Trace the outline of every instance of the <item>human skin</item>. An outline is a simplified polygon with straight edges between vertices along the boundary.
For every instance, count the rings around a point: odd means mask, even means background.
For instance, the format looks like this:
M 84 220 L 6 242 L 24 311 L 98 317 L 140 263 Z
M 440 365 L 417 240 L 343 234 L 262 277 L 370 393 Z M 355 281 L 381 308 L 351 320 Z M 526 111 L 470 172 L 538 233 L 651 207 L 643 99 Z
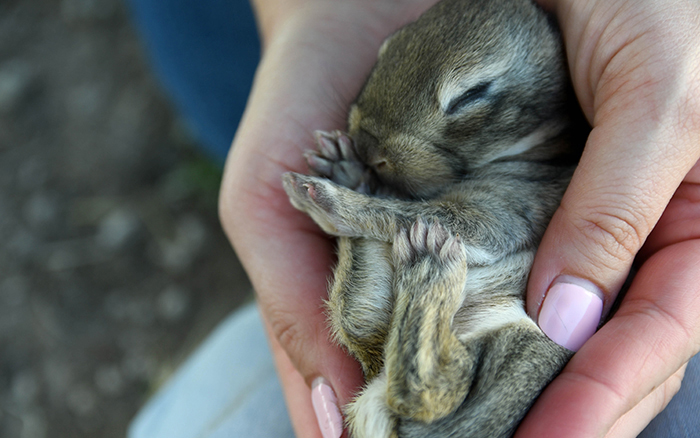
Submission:
M 700 329 L 697 316 L 700 309 L 700 165 L 700 54 L 696 40 L 700 32 L 700 4 L 692 1 L 582 1 L 567 0 L 540 2 L 555 11 L 563 31 L 574 86 L 582 108 L 593 128 L 576 173 L 542 241 L 530 277 L 527 305 L 530 315 L 537 316 L 544 293 L 555 278 L 563 273 L 594 282 L 604 300 L 604 314 L 609 310 L 633 262 L 639 270 L 614 317 L 579 350 L 559 377 L 546 389 L 521 426 L 517 437 L 549 437 L 636 436 L 678 390 L 686 362 L 700 350 Z
M 691 0 L 660 2 L 640 0 L 542 0 L 543 6 L 555 12 L 561 24 L 576 93 L 593 129 L 576 175 L 549 227 L 535 261 L 528 290 L 527 311 L 537 320 L 543 299 L 551 285 L 562 273 L 589 281 L 607 313 L 636 257 L 640 272 L 615 316 L 582 346 L 561 375 L 545 391 L 519 429 L 518 437 L 634 437 L 666 404 L 679 387 L 684 364 L 700 349 L 700 290 L 700 168 L 696 165 L 700 152 L 700 54 L 692 36 L 700 34 L 700 5 Z M 295 430 L 299 438 L 322 436 L 311 404 L 310 385 L 321 376 L 337 395 L 339 407 L 348 402 L 362 382 L 360 367 L 344 351 L 330 342 L 322 304 L 333 261 L 333 242 L 304 215 L 291 207 L 281 185 L 281 174 L 288 171 L 306 172 L 302 152 L 313 147 L 313 130 L 344 129 L 347 109 L 373 66 L 380 43 L 388 34 L 416 18 L 437 0 L 259 0 L 253 1 L 265 49 L 248 104 L 226 165 L 220 203 L 221 221 L 255 288 Z

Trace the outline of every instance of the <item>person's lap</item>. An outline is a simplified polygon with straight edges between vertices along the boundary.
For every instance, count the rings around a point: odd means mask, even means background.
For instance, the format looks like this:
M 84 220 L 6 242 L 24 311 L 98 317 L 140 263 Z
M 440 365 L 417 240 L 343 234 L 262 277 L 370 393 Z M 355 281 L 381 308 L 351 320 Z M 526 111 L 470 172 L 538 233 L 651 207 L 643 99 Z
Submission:
M 286 407 L 262 325 L 255 306 L 249 305 L 228 317 L 187 360 L 139 413 L 129 428 L 129 438 L 209 438 L 240 437 L 255 438 L 290 437 L 294 436 L 286 411 Z

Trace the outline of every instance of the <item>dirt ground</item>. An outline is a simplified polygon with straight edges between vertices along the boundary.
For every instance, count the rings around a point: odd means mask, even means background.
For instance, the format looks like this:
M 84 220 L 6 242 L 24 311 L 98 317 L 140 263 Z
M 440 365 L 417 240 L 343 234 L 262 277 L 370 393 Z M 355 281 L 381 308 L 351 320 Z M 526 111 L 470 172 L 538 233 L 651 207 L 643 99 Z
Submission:
M 216 200 L 221 171 L 200 156 L 149 70 L 142 49 L 120 0 L 3 0 L 0 4 L 0 438 L 123 437 L 129 421 L 151 392 L 222 317 L 250 297 L 250 286 L 217 221 Z

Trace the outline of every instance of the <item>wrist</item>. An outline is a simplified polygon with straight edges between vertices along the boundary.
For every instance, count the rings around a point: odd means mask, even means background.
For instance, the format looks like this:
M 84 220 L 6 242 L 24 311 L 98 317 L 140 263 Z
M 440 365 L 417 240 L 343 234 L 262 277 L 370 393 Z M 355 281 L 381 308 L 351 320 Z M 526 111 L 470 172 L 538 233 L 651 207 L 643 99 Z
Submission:
M 263 46 L 267 45 L 277 30 L 283 25 L 284 21 L 293 15 L 298 10 L 308 4 L 317 2 L 320 0 L 251 0 Z

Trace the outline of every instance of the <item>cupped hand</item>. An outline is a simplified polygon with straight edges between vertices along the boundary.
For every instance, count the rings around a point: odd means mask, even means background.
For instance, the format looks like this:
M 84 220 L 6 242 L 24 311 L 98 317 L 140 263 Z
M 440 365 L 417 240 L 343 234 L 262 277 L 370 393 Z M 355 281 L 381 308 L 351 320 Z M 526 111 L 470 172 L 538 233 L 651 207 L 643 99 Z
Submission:
M 693 168 L 700 155 L 699 55 L 695 37 L 698 33 L 698 4 L 692 0 L 669 2 L 610 0 L 551 0 L 547 6 L 555 9 L 562 25 L 575 87 L 582 106 L 594 128 L 575 177 L 543 241 L 530 280 L 528 310 L 537 319 L 545 293 L 555 282 L 584 286 L 581 295 L 601 298 L 603 314 L 608 311 L 641 247 L 640 271 L 615 317 L 582 347 L 561 375 L 547 389 L 519 429 L 519 437 L 633 436 L 665 403 L 678 386 L 683 364 L 700 348 L 699 324 L 700 242 L 700 170 Z M 338 398 L 336 406 L 344 404 L 362 381 L 356 362 L 329 342 L 322 305 L 332 258 L 332 241 L 320 234 L 310 220 L 290 206 L 280 184 L 280 175 L 287 170 L 306 171 L 301 152 L 313 146 L 312 130 L 342 128 L 347 108 L 367 75 L 383 38 L 427 9 L 436 0 L 386 1 L 259 0 L 256 5 L 266 48 L 244 119 L 241 123 L 227 167 L 221 195 L 221 216 L 225 227 L 255 286 L 295 428 L 300 437 L 321 436 L 310 400 L 309 384 L 323 376 Z
M 348 108 L 374 64 L 380 43 L 393 31 L 414 19 L 437 0 L 372 1 L 356 0 L 259 0 L 254 3 L 265 50 L 247 107 L 226 165 L 220 200 L 220 214 L 223 225 L 254 285 L 295 430 L 299 437 L 320 437 L 319 422 L 329 436 L 338 437 L 342 429 L 338 408 L 347 402 L 362 383 L 362 375 L 357 363 L 329 340 L 323 302 L 333 260 L 333 243 L 308 217 L 292 208 L 281 184 L 281 175 L 287 171 L 307 172 L 302 152 L 314 147 L 312 131 L 344 128 Z M 310 386 L 315 382 L 324 382 L 315 388 L 319 423 L 312 407 Z
M 574 86 L 582 108 L 593 128 L 575 176 L 548 228 L 533 266 L 528 291 L 528 311 L 553 340 L 578 352 L 538 400 L 518 430 L 517 437 L 635 437 L 678 391 L 686 362 L 700 350 L 700 230 L 700 80 L 700 4 L 693 0 L 657 2 L 650 0 L 541 0 L 542 5 L 555 11 L 562 29 Z M 639 269 L 617 312 L 599 331 L 590 337 L 600 319 L 607 314 L 632 267 Z

